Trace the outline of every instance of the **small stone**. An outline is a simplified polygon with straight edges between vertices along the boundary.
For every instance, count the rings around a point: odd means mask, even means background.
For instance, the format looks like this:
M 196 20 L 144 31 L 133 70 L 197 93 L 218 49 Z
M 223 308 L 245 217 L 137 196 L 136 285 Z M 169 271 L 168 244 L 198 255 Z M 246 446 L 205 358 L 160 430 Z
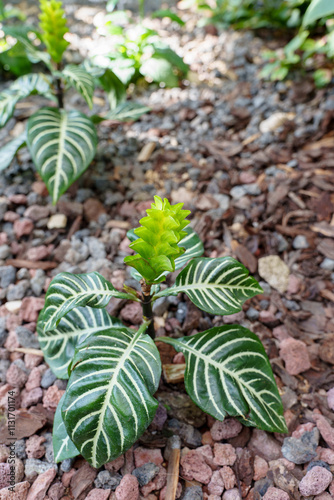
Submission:
M 256 455 L 254 459 L 254 473 L 253 477 L 254 481 L 257 481 L 265 477 L 266 477 L 269 467 L 267 461 L 265 460 L 261 457 L 257 455 Z
M 55 411 L 58 405 L 61 398 L 65 391 L 63 390 L 59 390 L 57 386 L 53 385 L 53 386 L 49 387 L 46 392 L 43 398 L 43 407 L 51 411 Z
M 21 218 L 23 219 L 16 220 L 14 223 L 14 227 L 13 225 L 14 233 L 19 240 L 22 236 L 31 234 L 34 228 L 34 226 L 32 220 L 25 218 Z
M 246 195 L 246 190 L 244 186 L 242 185 L 238 185 L 240 186 L 235 186 L 230 190 L 230 194 L 234 200 L 239 200 L 244 196 Z
M 161 450 L 157 448 L 155 449 L 150 449 L 142 447 L 139 447 L 134 450 L 134 455 L 135 465 L 137 468 L 148 463 L 152 463 L 159 466 L 163 463 L 163 458 L 161 452 Z
M 227 490 L 223 493 L 222 500 L 241 500 L 241 497 L 238 489 L 236 488 L 232 488 L 234 489 Z
M 223 466 L 219 471 L 224 483 L 225 487 L 227 490 L 232 489 L 235 485 L 237 481 L 236 482 L 236 477 L 231 467 L 227 466 Z
M 182 500 L 203 500 L 203 491 L 201 487 L 199 486 L 189 486 L 191 487 L 186 487 L 185 490 Z
M 165 468 L 161 466 L 159 466 L 159 471 L 157 475 L 148 483 L 141 488 L 142 496 L 146 497 L 153 491 L 157 490 L 161 490 L 166 484 L 167 480 L 167 472 Z
M 330 494 L 325 492 L 326 493 L 323 493 L 314 497 L 314 500 L 332 500 L 333 498 Z
M 41 474 L 36 478 L 31 487 L 27 496 L 27 500 L 45 500 L 46 492 L 56 475 L 56 470 L 52 468 Z
M 0 445 L 0 463 L 4 463 L 6 462 L 8 457 L 9 457 L 9 449 L 4 445 Z
M 310 369 L 311 365 L 307 348 L 304 342 L 294 339 L 291 337 L 282 340 L 280 344 L 280 356 L 285 363 L 285 367 L 287 371 L 290 375 L 297 375 L 301 373 Z
M 55 214 L 51 216 L 47 224 L 48 229 L 61 229 L 66 228 L 67 223 L 67 219 L 66 215 L 62 214 Z
M 274 438 L 264 431 L 257 429 L 253 429 L 252 437 L 248 445 L 249 449 L 253 451 L 257 455 L 261 456 L 263 458 L 268 461 L 278 459 L 281 455 L 281 446 Z
M 134 469 L 132 473 L 137 479 L 140 486 L 144 486 L 148 484 L 159 472 L 159 466 L 151 462 L 148 462 L 141 466 Z
M 293 274 L 290 274 L 289 278 L 289 282 L 287 290 L 287 293 L 291 295 L 296 294 L 299 292 L 301 285 L 301 280 Z
M 37 336 L 35 336 L 31 330 L 22 326 L 18 326 L 15 330 L 17 338 L 19 342 L 20 346 L 24 347 L 29 348 L 39 349 L 40 348 Z M 33 387 L 30 388 L 33 388 L 39 386 L 39 383 Z M 36 374 L 38 372 L 34 372 L 36 376 Z M 39 380 L 40 382 L 40 377 Z
M 104 471 L 99 472 L 94 482 L 96 488 L 108 489 L 114 491 L 119 484 L 120 484 L 122 477 L 120 474 L 114 472 L 110 472 L 106 470 L 102 470 Z
M 310 462 L 307 467 L 307 471 L 311 470 L 312 468 L 316 466 L 323 467 L 330 471 L 330 466 L 328 464 L 321 460 L 317 460 Z
M 102 203 L 97 199 L 93 198 L 89 198 L 84 202 L 84 206 L 83 206 L 85 218 L 89 221 L 87 222 L 95 221 L 97 222 L 100 216 L 101 215 L 106 213 L 106 211 Z
M 301 235 L 297 235 L 294 239 L 292 243 L 293 248 L 296 249 L 305 249 L 309 248 L 309 244 L 305 236 Z
M 327 400 L 328 406 L 333 412 L 334 410 L 334 387 L 327 392 Z
M 236 436 L 241 432 L 242 428 L 242 424 L 238 421 L 232 418 L 226 418 L 223 422 L 219 421 L 215 421 L 210 431 L 212 437 L 214 441 L 219 441 L 228 439 L 232 438 Z
M 290 498 L 289 494 L 282 490 L 274 487 L 269 487 L 267 491 L 263 497 L 263 500 L 290 500 Z
M 210 482 L 212 475 L 212 470 L 207 464 L 203 455 L 196 450 L 190 450 L 186 455 L 181 458 L 182 473 L 185 479 L 190 480 L 195 480 L 201 482 L 199 483 L 207 484 Z
M 220 473 L 218 470 L 213 472 L 211 479 L 208 485 L 208 490 L 209 494 L 221 496 L 224 490 L 224 481 Z
M 232 445 L 228 444 L 215 443 L 214 446 L 214 462 L 215 464 L 224 466 L 225 465 L 233 466 L 236 460 L 236 455 L 235 450 Z
M 313 419 L 316 423 L 318 429 L 322 437 L 329 447 L 334 450 L 334 430 L 333 428 L 324 416 L 320 414 L 318 414 L 314 412 L 313 415 Z
M 0 491 L 1 489 L 1 488 L 5 488 L 10 485 L 11 481 L 11 475 L 10 477 L 11 472 L 11 468 L 9 463 L 0 463 Z
M 49 207 L 45 206 L 37 205 L 32 205 L 28 207 L 24 213 L 24 217 L 26 217 L 36 222 L 42 219 L 44 219 L 49 216 L 50 211 Z
M 270 286 L 283 293 L 287 290 L 289 281 L 289 269 L 287 265 L 281 260 L 279 256 L 271 255 L 269 256 L 263 257 L 258 260 L 258 270 L 259 274 Z
M 297 464 L 301 464 L 306 463 L 310 461 L 317 456 L 316 449 L 318 445 L 319 441 L 319 432 L 316 428 L 309 432 L 304 432 L 300 438 L 289 437 L 285 438 L 283 444 L 282 449 L 282 453 L 285 458 L 291 462 Z
M 65 473 L 70 471 L 72 467 L 74 460 L 73 458 L 69 458 L 62 461 L 60 467 L 61 471 L 65 472 Z
M 26 445 L 26 451 L 28 458 L 33 458 L 38 459 L 44 456 L 45 452 L 45 448 L 43 444 L 46 440 L 43 436 L 33 435 L 27 440 Z
M 139 494 L 139 486 L 137 478 L 133 475 L 129 474 L 125 474 L 120 483 L 117 487 L 115 491 L 116 500 L 138 500 Z
M 26 481 L 15 484 L 14 492 L 13 490 L 8 488 L 4 488 L 0 490 L 0 500 L 26 500 L 28 491 L 30 487 L 30 483 L 27 481 Z
M 44 299 L 35 297 L 24 297 L 21 306 L 19 316 L 22 321 L 31 322 L 37 322 L 39 312 L 43 309 L 44 305 Z
M 6 308 L 8 312 L 14 314 L 18 314 L 21 308 L 22 302 L 21 300 L 15 300 L 11 301 L 7 301 L 5 305 Z
M 43 398 L 43 393 L 42 388 L 38 387 L 28 391 L 25 388 L 21 393 L 21 407 L 24 408 L 29 408 L 29 407 L 41 402 Z
M 120 315 L 123 320 L 132 324 L 137 325 L 141 323 L 142 319 L 142 310 L 141 305 L 137 302 L 129 302 L 129 303 L 125 305 L 121 311 Z
M 304 476 L 299 485 L 299 490 L 302 495 L 306 496 L 317 495 L 323 493 L 330 484 L 333 478 L 332 473 L 325 468 L 316 466 L 314 467 Z
M 44 245 L 40 245 L 40 246 L 29 248 L 26 253 L 26 256 L 28 260 L 35 262 L 45 259 L 50 254 L 50 250 Z
M 10 284 L 15 283 L 16 273 L 16 268 L 12 266 L 1 266 L 0 269 L 0 288 L 7 288 Z
M 107 500 L 112 497 L 110 497 L 111 490 L 107 489 L 93 488 L 95 489 L 91 490 L 85 498 L 85 500 Z
M 60 482 L 56 482 L 58 483 L 54 483 L 49 489 L 48 492 L 48 496 L 50 499 L 51 500 L 59 500 L 64 494 L 65 493 L 65 489 L 62 483 Z
M 255 308 L 251 307 L 249 307 L 250 308 L 246 311 L 246 315 L 250 321 L 256 321 L 259 317 L 259 313 Z
M 321 460 L 327 463 L 327 464 L 334 465 L 334 451 L 328 448 L 322 448 L 320 454 L 320 460 Z
M 12 363 L 7 371 L 6 380 L 12 387 L 15 387 L 22 388 L 25 384 L 28 378 L 28 376 L 27 371 L 22 369 L 18 364 Z
M 334 260 L 326 257 L 320 265 L 320 268 L 331 271 L 334 271 Z
M 56 472 L 57 470 L 57 465 L 44 462 L 38 459 L 28 458 L 25 463 L 25 475 L 28 480 L 34 479 L 33 478 L 37 475 L 39 475 L 44 473 L 52 469 Z
M 111 472 L 117 472 L 124 466 L 125 460 L 124 455 L 121 455 L 121 456 L 114 460 L 105 464 L 105 469 Z
M 42 377 L 41 382 L 40 384 L 42 388 L 47 389 L 52 385 L 53 385 L 57 378 L 54 374 L 50 368 L 48 368 L 44 373 Z

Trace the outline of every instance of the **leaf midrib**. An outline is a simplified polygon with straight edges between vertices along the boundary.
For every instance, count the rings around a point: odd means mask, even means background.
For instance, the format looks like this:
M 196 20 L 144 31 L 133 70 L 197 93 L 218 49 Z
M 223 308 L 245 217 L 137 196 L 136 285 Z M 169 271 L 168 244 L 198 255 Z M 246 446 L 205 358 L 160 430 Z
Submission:
M 58 199 L 59 188 L 60 178 L 60 172 L 62 168 L 62 161 L 64 154 L 63 154 L 66 135 L 67 118 L 67 114 L 64 110 L 60 110 L 59 134 L 59 145 L 57 155 L 56 167 L 55 172 L 55 179 L 53 193 L 54 193 L 53 197 L 54 201 Z
M 172 291 L 173 293 L 183 291 L 188 291 L 191 289 L 199 289 L 214 288 L 234 290 L 245 290 L 256 291 L 257 289 L 253 287 L 249 286 L 248 287 L 244 286 L 236 285 L 229 285 L 221 284 L 223 285 L 212 283 L 195 283 L 190 285 L 175 285 L 169 289 L 164 290 L 155 295 L 156 299 L 157 298 L 164 295 L 168 295 Z

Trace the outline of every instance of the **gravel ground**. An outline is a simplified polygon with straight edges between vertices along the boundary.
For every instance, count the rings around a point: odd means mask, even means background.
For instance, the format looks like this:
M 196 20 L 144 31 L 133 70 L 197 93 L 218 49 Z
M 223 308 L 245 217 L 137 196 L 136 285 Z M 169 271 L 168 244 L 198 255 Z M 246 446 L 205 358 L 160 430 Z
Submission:
M 44 185 L 35 173 L 27 150 L 22 149 L 10 168 L 1 175 L 0 192 L 0 402 L 6 416 L 9 391 L 14 391 L 16 404 L 16 494 L 6 489 L 10 448 L 6 438 L 0 451 L 0 499 L 41 500 L 100 499 L 137 500 L 139 494 L 149 500 L 164 500 L 168 459 L 172 440 L 179 436 L 182 446 L 178 496 L 188 500 L 234 500 L 244 498 L 249 500 L 334 499 L 334 307 L 333 186 L 331 172 L 334 165 L 333 143 L 334 89 L 316 90 L 307 77 L 276 84 L 259 81 L 260 51 L 269 43 L 247 33 L 198 28 L 194 16 L 184 12 L 187 23 L 184 29 L 164 21 L 150 22 L 188 62 L 194 75 L 176 89 L 148 88 L 135 89 L 134 96 L 152 110 L 132 124 L 100 123 L 97 157 L 82 178 L 53 207 Z M 274 435 L 244 427 L 232 418 L 219 424 L 195 407 L 184 392 L 183 384 L 169 384 L 162 378 L 157 397 L 161 404 L 153 423 L 139 442 L 121 458 L 96 471 L 81 458 L 54 464 L 51 437 L 53 415 L 67 383 L 56 379 L 41 357 L 28 350 L 39 348 L 35 333 L 37 317 L 50 281 L 58 272 L 100 272 L 120 290 L 123 282 L 136 286 L 122 260 L 130 253 L 126 230 L 136 226 L 156 194 L 167 197 L 174 203 L 182 201 L 192 211 L 191 224 L 203 239 L 206 257 L 231 255 L 243 262 L 260 281 L 265 293 L 247 302 L 242 312 L 222 319 L 197 311 L 184 295 L 163 300 L 155 306 L 157 335 L 185 336 L 220 324 L 238 322 L 258 334 L 270 358 L 283 401 L 290 436 Z M 107 40 L 92 33 L 92 23 L 101 7 L 93 1 L 90 7 L 68 4 L 74 49 L 82 35 L 81 55 L 98 53 Z M 24 119 L 43 101 L 36 97 L 20 108 L 0 134 L 0 142 L 22 130 Z M 136 304 L 110 302 L 108 310 L 128 324 L 137 325 L 141 314 Z M 163 363 L 182 363 L 183 359 L 170 348 L 161 348 Z M 70 93 L 66 106 L 86 109 L 80 99 Z M 152 144 L 151 153 L 143 163 L 137 159 L 146 144 Z M 101 111 L 101 93 L 93 111 Z M 1 435 L 5 436 L 6 422 L 1 419 Z M 37 6 L 31 5 L 29 12 L 33 18 Z

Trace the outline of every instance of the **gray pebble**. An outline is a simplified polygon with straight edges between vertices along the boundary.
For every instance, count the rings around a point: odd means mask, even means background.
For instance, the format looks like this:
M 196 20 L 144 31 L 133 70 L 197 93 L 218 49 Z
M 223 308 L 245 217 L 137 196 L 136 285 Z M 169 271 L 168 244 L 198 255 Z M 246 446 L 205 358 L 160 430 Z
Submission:
M 61 462 L 61 463 L 60 467 L 61 471 L 65 472 L 69 472 L 71 469 L 74 462 L 74 458 L 68 458 Z
M 27 456 L 25 450 L 26 446 L 25 441 L 24 439 L 20 439 L 15 442 L 15 453 L 18 458 L 22 460 L 26 458 Z
M 40 348 L 39 344 L 38 339 L 31 330 L 28 329 L 22 326 L 18 326 L 15 331 L 19 342 L 22 347 L 29 348 L 39 349 Z
M 106 470 L 102 470 L 104 471 L 99 472 L 94 482 L 96 488 L 109 489 L 110 488 L 113 492 L 120 483 L 122 478 L 123 477 L 119 474 L 114 472 L 110 472 Z
M 241 186 L 235 186 L 230 190 L 230 194 L 235 200 L 239 200 L 241 198 L 246 195 L 246 191 L 244 186 L 240 185 Z
M 283 444 L 282 449 L 282 453 L 285 458 L 290 461 L 296 464 L 303 464 L 308 462 L 317 456 L 316 449 L 319 442 L 319 432 L 317 428 L 315 428 L 309 432 L 304 432 L 300 438 L 289 437 L 285 438 Z
M 240 187 L 242 187 L 244 188 L 247 194 L 254 196 L 260 195 L 261 194 L 261 190 L 258 184 L 255 182 L 256 183 L 245 184 Z
M 191 486 L 186 488 L 183 497 L 182 495 L 182 500 L 203 500 L 203 492 L 202 487 L 198 486 Z
M 7 337 L 8 333 L 6 329 L 6 318 L 4 317 L 0 317 L 0 347 L 2 347 Z
M 182 324 L 184 321 L 186 317 L 188 311 L 188 307 L 186 303 L 182 302 L 181 301 L 178 305 L 176 313 L 176 319 Z
M 8 258 L 9 257 L 11 253 L 10 248 L 8 245 L 4 244 L 5 245 L 0 245 L 0 260 L 4 260 Z
M 50 463 L 42 461 L 38 459 L 29 458 L 26 460 L 25 467 L 25 474 L 27 479 L 33 479 L 37 473 L 38 475 L 47 471 L 53 468 L 57 471 L 58 469 L 57 465 L 53 463 Z
M 309 246 L 309 244 L 305 236 L 301 235 L 299 235 L 294 238 L 292 245 L 294 249 L 307 249 Z
M 53 385 L 57 378 L 56 375 L 55 376 L 50 368 L 48 368 L 44 373 L 41 380 L 41 387 L 45 389 L 49 388 L 52 384 Z
M 264 292 L 265 295 L 270 295 L 271 293 L 271 288 L 269 284 L 267 282 L 263 281 L 259 281 L 259 283 Z
M 259 304 L 261 309 L 263 310 L 267 310 L 269 306 L 270 303 L 269 300 L 263 299 L 261 300 L 260 300 Z
M 255 308 L 251 307 L 247 310 L 246 315 L 248 318 L 249 319 L 253 321 L 258 319 L 259 317 L 259 313 Z
M 157 316 L 161 317 L 167 310 L 169 306 L 169 302 L 167 297 L 159 297 L 153 304 L 153 313 Z
M 321 264 L 320 265 L 321 268 L 326 270 L 333 271 L 334 271 L 334 260 L 329 258 L 325 258 Z
M 0 359 L 0 381 L 2 382 L 6 382 L 6 374 L 8 370 L 10 365 L 10 361 L 5 359 Z
M 147 484 L 158 474 L 159 470 L 159 466 L 158 466 L 153 463 L 147 463 L 142 466 L 135 469 L 132 473 L 138 480 L 140 486 L 143 486 Z
M 322 467 L 326 469 L 331 472 L 331 469 L 329 465 L 325 462 L 321 460 L 317 460 L 309 463 L 307 467 L 307 472 L 311 470 L 313 467 L 317 466 Z
M 181 422 L 176 419 L 171 419 L 168 423 L 168 428 L 173 430 L 174 433 L 181 437 L 185 445 L 194 448 L 201 446 L 202 436 L 199 430 L 194 428 L 192 425 Z
M 16 273 L 16 268 L 12 266 L 8 265 L 10 266 L 1 266 L 0 269 L 0 288 L 6 288 L 11 284 L 15 283 Z
M 13 285 L 9 285 L 6 296 L 8 301 L 11 301 L 23 299 L 26 293 L 30 286 L 30 282 L 27 280 L 23 280 L 18 283 L 19 284 Z
M 288 300 L 283 298 L 283 302 L 287 308 L 288 309 L 293 311 L 297 311 L 300 310 L 300 306 L 297 302 L 292 300 Z

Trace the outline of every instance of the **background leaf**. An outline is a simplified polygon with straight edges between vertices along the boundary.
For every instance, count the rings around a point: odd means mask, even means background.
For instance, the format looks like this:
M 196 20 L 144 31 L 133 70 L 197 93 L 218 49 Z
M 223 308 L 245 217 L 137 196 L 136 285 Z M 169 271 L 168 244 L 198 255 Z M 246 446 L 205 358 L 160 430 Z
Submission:
M 157 391 L 161 373 L 161 366 L 159 353 L 152 339 L 143 333 L 148 324 L 144 324 L 137 332 L 125 327 L 121 329 L 109 329 L 91 336 L 78 346 L 72 364 L 72 371 L 62 408 L 62 414 L 67 431 L 80 452 L 92 466 L 97 468 L 124 453 L 142 434 L 154 417 L 159 402 L 151 396 Z
M 157 340 L 170 344 L 178 351 L 183 353 L 186 359 L 185 386 L 188 393 L 194 402 L 205 412 L 222 421 L 226 415 L 238 416 L 249 425 L 256 426 L 261 429 L 273 432 L 288 432 L 283 415 L 283 407 L 273 375 L 269 360 L 261 343 L 255 334 L 245 328 L 238 325 L 226 325 L 219 327 L 213 328 L 201 333 L 179 339 L 161 337 Z
M 312 0 L 312 1 L 307 9 L 303 18 L 302 25 L 305 26 L 311 24 L 320 19 L 334 14 L 334 3 L 330 0 Z
M 87 168 L 94 158 L 97 144 L 97 136 L 94 124 L 88 117 L 77 111 L 67 111 L 53 108 L 43 108 L 29 118 L 27 129 L 27 143 L 37 170 L 46 184 L 54 204 L 68 188 Z
M 91 109 L 93 105 L 94 81 L 92 76 L 82 67 L 70 64 L 65 66 L 65 67 L 61 73 L 65 80 L 67 84 L 75 88 L 83 97 Z
M 8 167 L 11 163 L 18 150 L 25 145 L 26 139 L 26 130 L 24 132 L 12 140 L 6 143 L 0 150 L 0 171 Z
M 119 104 L 116 108 L 112 110 L 103 117 L 103 119 L 113 120 L 117 120 L 121 122 L 131 121 L 135 121 L 139 119 L 142 115 L 150 111 L 150 108 L 138 102 L 126 101 L 126 102 Z
M 108 100 L 111 110 L 113 110 L 126 99 L 126 89 L 123 83 L 116 75 L 111 69 L 108 68 L 104 70 L 102 75 L 98 77 L 98 81 L 107 94 Z
M 58 325 L 55 329 L 44 332 L 43 330 L 44 322 L 40 319 L 37 325 L 38 339 L 46 361 L 56 376 L 61 379 L 69 379 L 68 367 L 73 358 L 77 343 L 92 334 L 113 327 L 123 327 L 122 322 L 116 318 L 111 317 L 104 309 L 96 309 L 89 307 L 79 307 L 69 312 L 66 316 L 61 319 Z
M 110 282 L 107 281 L 103 276 L 96 272 L 85 274 L 73 274 L 65 272 L 59 274 L 52 280 L 45 298 L 45 305 L 39 316 L 40 327 L 44 332 L 55 329 L 61 319 L 73 309 L 80 306 L 89 306 L 95 308 L 105 308 L 111 297 L 122 298 L 133 300 L 133 297 L 129 294 L 117 291 Z
M 72 458 L 80 454 L 80 453 L 69 437 L 67 431 L 65 427 L 61 413 L 61 409 L 64 399 L 65 393 L 60 400 L 55 413 L 53 427 L 53 439 L 54 461 L 57 463 L 67 459 Z
M 162 291 L 157 294 L 155 298 L 168 295 L 175 295 L 181 292 L 186 294 L 193 303 L 201 309 L 209 313 L 219 315 L 229 315 L 240 311 L 244 302 L 248 299 L 258 294 L 263 293 L 262 289 L 258 283 L 253 277 L 249 276 L 249 272 L 241 263 L 230 257 L 212 259 L 208 258 L 196 258 L 189 262 L 186 268 L 177 276 L 175 284 L 170 288 Z
M 167 59 L 163 57 L 157 56 L 154 53 L 150 58 L 143 62 L 140 68 L 140 71 L 143 76 L 147 77 L 153 81 L 159 83 L 165 83 L 166 86 L 171 87 L 176 87 L 178 84 L 178 80 L 177 76 L 173 73 L 173 66 Z

